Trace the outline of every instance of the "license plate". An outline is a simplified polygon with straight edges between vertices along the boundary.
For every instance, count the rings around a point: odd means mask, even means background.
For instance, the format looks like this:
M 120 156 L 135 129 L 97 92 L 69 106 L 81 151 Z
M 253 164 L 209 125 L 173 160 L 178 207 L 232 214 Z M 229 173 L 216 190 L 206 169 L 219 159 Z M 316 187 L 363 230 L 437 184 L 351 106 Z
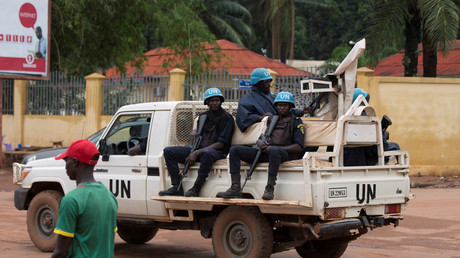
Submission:
M 329 198 L 346 198 L 347 196 L 347 188 L 345 187 L 341 187 L 343 188 L 330 188 L 329 191 Z

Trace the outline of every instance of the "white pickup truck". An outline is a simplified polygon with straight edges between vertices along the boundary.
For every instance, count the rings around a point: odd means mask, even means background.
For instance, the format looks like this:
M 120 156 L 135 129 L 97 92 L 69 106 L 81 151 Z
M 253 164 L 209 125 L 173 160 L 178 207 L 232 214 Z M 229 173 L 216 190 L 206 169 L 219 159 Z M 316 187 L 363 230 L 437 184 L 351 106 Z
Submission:
M 139 104 L 124 106 L 116 113 L 101 137 L 98 147 L 102 154 L 94 170 L 96 180 L 101 181 L 118 199 L 118 235 L 128 243 L 143 243 L 152 239 L 159 229 L 186 229 L 199 230 L 204 238 L 211 238 L 216 257 L 268 257 L 273 253 L 280 252 L 295 248 L 301 257 L 338 257 L 343 254 L 349 242 L 375 228 L 393 224 L 397 226 L 410 199 L 409 158 L 407 151 L 384 151 L 380 121 L 371 105 L 361 96 L 341 114 L 345 94 L 340 94 L 340 82 L 329 86 L 330 93 L 337 96 L 337 120 L 303 119 L 306 130 L 304 146 L 321 146 L 317 152 L 306 152 L 301 159 L 283 163 L 279 172 L 274 200 L 261 200 L 266 182 L 268 163 L 260 163 L 245 187 L 242 199 L 224 199 L 215 197 L 218 192 L 224 191 L 231 185 L 227 158 L 215 163 L 198 197 L 158 196 L 158 192 L 170 187 L 170 181 L 162 154 L 163 147 L 189 144 L 189 135 L 193 127 L 195 117 L 208 108 L 200 102 L 164 102 Z M 53 231 L 59 215 L 58 210 L 60 198 L 75 188 L 75 183 L 67 177 L 63 161 L 49 158 L 32 161 L 27 164 L 14 164 L 14 183 L 22 186 L 15 191 L 14 201 L 17 209 L 27 211 L 27 224 L 30 237 L 36 247 L 44 251 L 53 251 L 57 238 Z M 370 146 L 377 145 L 378 161 L 375 166 L 343 166 L 344 147 Z M 242 133 L 236 128 L 232 141 L 232 145 L 252 145 L 266 127 L 266 120 L 253 125 L 247 132 Z M 148 143 L 146 152 L 135 156 L 127 156 L 128 146 L 144 140 Z M 192 187 L 197 175 L 198 165 L 193 164 L 182 184 L 186 190 Z M 235 116 L 237 103 L 224 101 L 223 108 Z M 242 164 L 241 171 L 244 180 L 250 164 Z M 140 134 L 133 136 L 129 134 L 131 126 L 140 129 Z M 313 89 L 319 85 L 320 91 L 324 91 L 320 84 L 310 84 Z M 385 164 L 385 156 L 392 157 L 391 161 Z M 326 151 L 326 146 L 332 146 L 333 151 Z M 302 87 L 308 87 L 307 80 Z

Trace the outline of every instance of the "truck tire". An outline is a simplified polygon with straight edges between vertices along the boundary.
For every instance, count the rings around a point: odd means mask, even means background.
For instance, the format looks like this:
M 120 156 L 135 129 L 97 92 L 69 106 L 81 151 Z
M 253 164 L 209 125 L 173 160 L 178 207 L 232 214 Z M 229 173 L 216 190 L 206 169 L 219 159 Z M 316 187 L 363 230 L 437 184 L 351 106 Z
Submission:
M 268 220 L 258 209 L 250 207 L 229 206 L 219 214 L 212 230 L 212 240 L 214 252 L 217 257 L 252 257 L 256 258 L 265 257 L 270 257 L 273 247 L 273 230 Z
M 57 223 L 59 215 L 59 204 L 63 194 L 57 191 L 51 190 L 47 190 L 37 194 L 30 203 L 27 213 L 27 227 L 30 238 L 37 248 L 45 252 L 50 252 L 54 250 L 57 240 L 57 235 L 53 231 Z
M 316 241 L 310 241 L 306 243 L 302 246 L 296 248 L 297 253 L 302 257 L 307 258 L 305 257 L 326 258 L 337 258 L 342 256 L 346 249 L 348 245 L 348 241 L 337 241 L 333 239 L 332 240 Z
M 158 231 L 158 227 L 150 227 L 152 226 L 146 227 L 135 226 L 125 225 L 118 225 L 118 235 L 126 242 L 130 244 L 142 244 L 149 241 L 155 236 Z

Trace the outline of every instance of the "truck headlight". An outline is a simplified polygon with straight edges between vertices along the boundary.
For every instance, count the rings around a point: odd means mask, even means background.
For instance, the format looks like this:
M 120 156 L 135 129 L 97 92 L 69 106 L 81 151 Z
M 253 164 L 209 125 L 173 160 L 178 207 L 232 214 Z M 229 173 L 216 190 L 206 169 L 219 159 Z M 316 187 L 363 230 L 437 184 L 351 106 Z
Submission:
M 17 163 L 13 163 L 13 184 L 17 184 L 21 182 L 22 180 L 22 168 L 21 164 Z
M 28 167 L 18 163 L 13 163 L 13 184 L 21 184 L 22 182 L 29 173 L 31 171 L 31 167 Z

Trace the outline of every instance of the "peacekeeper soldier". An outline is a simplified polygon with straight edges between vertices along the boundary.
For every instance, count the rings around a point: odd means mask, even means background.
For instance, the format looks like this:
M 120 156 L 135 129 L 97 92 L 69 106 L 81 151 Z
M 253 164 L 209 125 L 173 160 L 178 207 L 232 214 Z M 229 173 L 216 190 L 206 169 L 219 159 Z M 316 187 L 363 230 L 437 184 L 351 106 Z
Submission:
M 297 159 L 299 153 L 303 147 L 305 130 L 301 119 L 294 116 L 289 110 L 295 107 L 295 103 L 292 94 L 288 92 L 280 92 L 276 97 L 274 104 L 280 117 L 274 130 L 271 135 L 271 142 L 264 141 L 259 138 L 256 143 L 262 154 L 260 158 L 260 162 L 269 162 L 268 175 L 268 179 L 262 199 L 271 201 L 274 197 L 274 187 L 276 183 L 278 171 L 281 163 L 290 160 Z M 232 146 L 230 150 L 230 170 L 232 185 L 226 192 L 219 192 L 216 197 L 231 198 L 241 198 L 242 194 L 241 190 L 240 159 L 248 163 L 252 163 L 256 156 L 258 149 L 247 146 Z
M 67 174 L 71 180 L 76 180 L 77 187 L 62 198 L 59 208 L 59 218 L 54 233 L 58 234 L 57 245 L 51 257 L 113 257 L 114 253 L 114 240 L 117 229 L 117 221 L 116 223 L 118 205 L 115 196 L 101 183 L 96 181 L 93 176 L 94 167 L 98 161 L 99 156 L 99 152 L 94 144 L 88 140 L 77 140 L 69 146 L 66 152 L 55 157 L 55 160 L 64 159 Z
M 264 68 L 255 68 L 251 74 L 251 84 L 253 85 L 250 92 L 244 95 L 239 101 L 236 117 L 236 121 L 237 125 L 242 132 L 245 132 L 247 128 L 255 122 L 259 122 L 266 116 L 270 116 L 276 113 L 276 109 L 274 105 L 275 95 L 270 90 L 270 84 L 273 80 L 268 70 Z M 300 117 L 307 112 L 306 106 L 303 110 L 295 109 L 291 111 L 295 116 Z
M 207 117 L 201 134 L 202 138 L 201 143 L 198 149 L 191 153 L 191 147 L 181 146 L 166 147 L 164 150 L 164 157 L 171 179 L 172 187 L 167 190 L 158 192 L 160 196 L 170 195 L 177 196 L 184 196 L 181 180 L 182 179 L 179 173 L 178 163 L 190 162 L 192 164 L 196 161 L 200 161 L 200 166 L 198 172 L 198 176 L 192 188 L 185 193 L 185 196 L 192 197 L 200 196 L 198 195 L 207 177 L 214 162 L 220 159 L 225 159 L 231 145 L 232 136 L 234 128 L 234 120 L 232 116 L 222 109 L 221 105 L 225 100 L 220 90 L 216 88 L 211 88 L 205 91 L 204 104 L 208 106 L 209 110 L 203 114 Z M 192 131 L 192 135 L 197 133 Z M 203 117 L 200 115 L 200 119 Z
M 344 149 L 344 166 L 371 166 L 375 165 L 378 161 L 378 154 L 377 145 L 373 145 L 371 146 L 367 146 L 350 148 L 346 147 Z M 384 151 L 401 150 L 398 144 L 394 142 L 388 142 L 389 135 L 383 135 L 383 143 Z M 367 92 L 359 88 L 355 88 L 353 95 L 353 102 L 357 99 L 359 95 L 363 95 L 367 102 L 371 101 L 370 100 L 370 94 Z M 389 157 L 385 157 L 385 163 L 389 162 Z M 361 115 L 365 117 L 366 113 L 364 110 Z M 328 151 L 332 151 L 331 147 Z M 384 132 L 388 133 L 387 131 Z

